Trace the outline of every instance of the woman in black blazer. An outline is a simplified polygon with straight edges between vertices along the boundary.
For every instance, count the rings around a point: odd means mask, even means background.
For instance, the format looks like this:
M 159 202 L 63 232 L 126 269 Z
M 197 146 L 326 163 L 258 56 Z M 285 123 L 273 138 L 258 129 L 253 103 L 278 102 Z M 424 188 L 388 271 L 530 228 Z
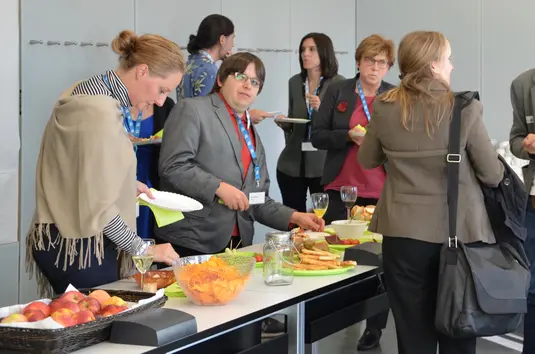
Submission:
M 144 183 L 150 188 L 159 189 L 160 183 L 158 171 L 158 163 L 160 152 L 160 144 L 149 144 L 137 147 L 136 153 L 137 161 L 137 176 L 138 180 Z M 139 138 L 148 138 L 163 129 L 166 120 L 168 116 L 175 104 L 169 96 L 161 107 L 154 104 L 142 112 L 142 118 Z M 153 232 L 155 224 L 154 217 L 149 208 L 145 206 L 140 206 L 139 213 L 137 220 L 137 232 L 140 237 L 145 238 L 153 238 Z M 132 108 L 131 111 L 133 117 L 137 117 L 138 111 Z

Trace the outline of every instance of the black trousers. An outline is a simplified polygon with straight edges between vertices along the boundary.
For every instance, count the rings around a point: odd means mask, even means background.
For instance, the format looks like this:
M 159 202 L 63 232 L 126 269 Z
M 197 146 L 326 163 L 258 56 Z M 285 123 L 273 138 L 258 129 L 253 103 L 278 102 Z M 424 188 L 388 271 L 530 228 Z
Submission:
M 438 344 L 440 354 L 476 354 L 476 339 L 454 339 L 441 334 L 436 331 L 434 321 L 437 304 L 438 275 L 441 244 L 436 244 L 405 238 L 384 236 L 383 243 L 383 263 L 385 280 L 389 299 L 395 322 L 396 328 L 399 354 L 436 354 Z
M 347 219 L 347 210 L 344 203 L 342 202 L 340 192 L 332 190 L 326 190 L 329 197 L 329 205 L 326 213 L 324 217 L 326 224 L 330 224 L 332 221 L 339 220 L 343 220 Z M 386 311 L 367 319 L 367 328 L 372 329 L 383 329 L 386 327 L 388 319 L 389 311 Z M 378 200 L 369 198 L 358 198 L 354 205 L 359 205 L 363 206 L 370 205 L 376 205 Z
M 292 177 L 277 170 L 277 180 L 281 193 L 284 205 L 300 212 L 306 212 L 307 210 L 306 204 L 307 198 L 307 192 L 310 191 L 310 194 L 317 193 L 322 193 L 323 189 L 320 183 L 321 178 Z

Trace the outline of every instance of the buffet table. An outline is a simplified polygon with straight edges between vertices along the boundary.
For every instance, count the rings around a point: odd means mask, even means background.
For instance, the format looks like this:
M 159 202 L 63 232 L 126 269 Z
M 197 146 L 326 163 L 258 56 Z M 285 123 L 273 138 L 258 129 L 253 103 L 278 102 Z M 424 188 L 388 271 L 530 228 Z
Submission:
M 292 286 L 271 287 L 264 284 L 262 277 L 262 268 L 255 269 L 244 291 L 230 304 L 215 307 L 194 305 L 185 298 L 169 298 L 164 307 L 178 310 L 191 314 L 196 318 L 198 333 L 157 348 L 153 347 L 114 344 L 106 342 L 75 352 L 79 354 L 93 353 L 106 354 L 119 354 L 202 353 L 214 352 L 243 354 L 281 353 L 303 354 L 307 352 L 315 353 L 317 349 L 317 341 L 383 311 L 389 307 L 386 294 L 378 294 L 377 290 L 380 283 L 374 267 L 358 266 L 355 269 L 341 275 L 296 277 Z M 287 332 L 280 336 L 263 342 L 260 341 L 260 324 L 262 320 L 275 314 L 286 314 Z M 100 288 L 107 289 L 133 290 L 138 288 L 134 280 L 122 280 Z M 255 245 L 241 249 L 245 251 L 261 252 L 262 245 Z

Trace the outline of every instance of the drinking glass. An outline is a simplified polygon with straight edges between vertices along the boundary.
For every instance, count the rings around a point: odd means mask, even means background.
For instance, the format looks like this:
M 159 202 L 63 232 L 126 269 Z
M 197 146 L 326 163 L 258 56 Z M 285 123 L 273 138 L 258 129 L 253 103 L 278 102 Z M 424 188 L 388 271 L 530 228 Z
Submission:
M 311 198 L 314 212 L 318 217 L 323 218 L 327 210 L 329 203 L 329 198 L 327 194 L 325 193 L 315 193 L 311 195 Z
M 341 198 L 345 205 L 347 210 L 347 217 L 349 221 L 351 218 L 351 209 L 354 205 L 357 199 L 358 194 L 358 190 L 357 187 L 353 186 L 342 186 L 340 190 Z
M 143 245 L 136 252 L 132 257 L 134 263 L 136 267 L 141 274 L 141 288 L 143 291 L 144 283 L 144 276 L 147 271 L 151 268 L 153 262 L 154 256 L 153 247 L 155 244 L 155 239 L 143 239 Z

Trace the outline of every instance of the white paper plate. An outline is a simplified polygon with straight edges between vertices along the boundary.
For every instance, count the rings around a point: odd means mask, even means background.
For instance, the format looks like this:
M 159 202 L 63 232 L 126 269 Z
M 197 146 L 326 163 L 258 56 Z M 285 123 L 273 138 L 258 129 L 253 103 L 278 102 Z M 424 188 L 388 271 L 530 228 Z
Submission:
M 203 209 L 203 205 L 197 201 L 193 199 L 183 195 L 168 192 L 156 191 L 152 191 L 153 195 L 155 199 L 151 199 L 144 193 L 138 197 L 149 204 L 157 206 L 163 209 L 175 211 L 188 212 L 197 211 Z
M 308 235 L 311 240 L 325 240 L 323 239 L 327 236 L 329 236 L 329 234 L 325 232 L 320 232 L 306 231 L 305 233 Z
M 162 140 L 161 138 L 157 138 L 159 139 L 146 140 L 144 141 L 134 142 L 134 145 L 139 146 L 146 145 L 157 144 L 161 144 Z
M 309 119 L 299 118 L 275 118 L 274 120 L 275 122 L 286 123 L 302 124 L 306 124 L 310 123 L 310 121 Z

